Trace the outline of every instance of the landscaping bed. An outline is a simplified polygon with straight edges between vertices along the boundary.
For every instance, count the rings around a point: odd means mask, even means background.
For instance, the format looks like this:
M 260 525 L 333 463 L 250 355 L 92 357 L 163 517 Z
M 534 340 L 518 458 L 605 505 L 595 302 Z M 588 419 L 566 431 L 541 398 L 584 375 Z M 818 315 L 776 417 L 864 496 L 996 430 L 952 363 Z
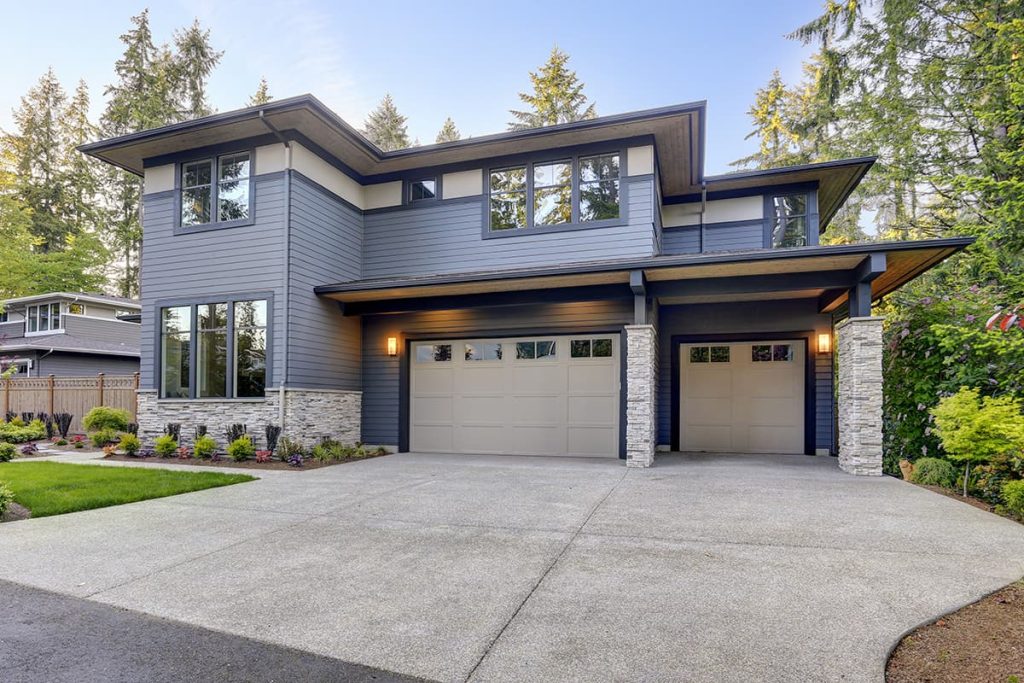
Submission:
M 1024 582 L 1019 582 L 1003 589 L 977 602 L 921 628 L 906 636 L 895 649 L 887 665 L 886 680 L 890 683 L 906 683 L 926 681 L 933 683 L 1005 683 L 1024 681 Z
M 184 459 L 176 457 L 164 458 L 153 456 L 131 456 L 120 454 L 104 457 L 105 460 L 150 464 L 158 466 L 167 465 L 197 465 L 213 467 L 236 468 L 259 470 L 283 470 L 298 471 L 321 468 L 339 464 L 361 461 L 385 455 L 376 453 L 359 457 L 349 457 L 324 461 L 308 458 L 304 459 L 301 466 L 295 466 L 275 458 L 265 462 L 258 462 L 254 460 L 235 461 L 230 459 L 215 460 L 190 458 Z

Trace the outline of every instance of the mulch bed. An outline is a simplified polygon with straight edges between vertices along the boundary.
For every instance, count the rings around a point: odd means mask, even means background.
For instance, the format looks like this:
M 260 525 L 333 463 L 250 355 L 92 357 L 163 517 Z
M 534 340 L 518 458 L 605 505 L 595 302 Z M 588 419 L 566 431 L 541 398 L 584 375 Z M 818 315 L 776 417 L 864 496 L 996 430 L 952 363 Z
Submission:
M 294 467 L 285 462 L 275 459 L 265 463 L 258 463 L 254 460 L 249 460 L 238 462 L 228 459 L 223 459 L 219 461 L 188 459 L 181 459 L 176 457 L 162 458 L 154 456 L 148 457 L 133 457 L 120 454 L 106 457 L 105 460 L 111 460 L 159 465 L 197 465 L 240 469 L 301 471 L 366 460 L 380 456 L 374 455 L 358 458 L 347 458 L 325 462 L 311 459 L 304 460 L 302 467 Z
M 1024 681 L 1024 582 L 1019 582 L 1003 589 L 971 605 L 918 629 L 903 639 L 894 651 L 887 665 L 886 680 L 890 683 L 1008 683 L 1012 681 Z

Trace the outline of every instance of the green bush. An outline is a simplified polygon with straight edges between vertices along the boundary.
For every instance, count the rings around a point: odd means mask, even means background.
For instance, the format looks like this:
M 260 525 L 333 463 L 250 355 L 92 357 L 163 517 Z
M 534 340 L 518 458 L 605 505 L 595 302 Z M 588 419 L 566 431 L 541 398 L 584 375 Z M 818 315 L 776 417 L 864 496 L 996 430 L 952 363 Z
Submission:
M 227 454 L 233 461 L 240 462 L 246 460 L 255 456 L 255 446 L 252 440 L 247 436 L 243 436 L 236 439 L 229 444 L 227 448 Z
M 127 455 L 132 456 L 137 454 L 141 447 L 140 439 L 134 434 L 129 433 L 121 434 L 119 446 Z
M 919 459 L 914 462 L 914 469 L 911 475 L 911 481 L 916 484 L 938 486 L 949 488 L 953 487 L 957 478 L 956 468 L 949 461 L 938 458 L 927 457 Z
M 158 456 L 166 458 L 176 455 L 178 446 L 177 442 L 171 435 L 162 435 L 154 441 L 154 451 Z
M 195 439 L 193 446 L 193 454 L 195 458 L 202 459 L 207 459 L 211 458 L 217 448 L 216 441 L 209 434 L 203 434 Z
M 1002 490 L 1002 494 L 1004 502 L 1003 509 L 1024 522 L 1024 480 L 1015 480 L 1004 483 Z
M 288 462 L 293 455 L 305 455 L 306 450 L 302 443 L 286 436 L 281 436 L 278 442 L 277 455 L 282 462 Z
M 369 448 L 363 444 L 347 445 L 332 439 L 323 439 L 320 443 L 313 447 L 311 454 L 314 459 L 323 462 L 342 460 L 346 458 L 351 458 L 355 459 L 386 454 L 387 450 L 381 447 L 375 448 Z
M 16 418 L 8 423 L 0 423 L 0 441 L 11 443 L 23 443 L 29 441 L 40 440 L 46 438 L 46 432 L 44 423 L 39 420 L 34 420 L 27 425 L 19 418 Z
M 12 443 L 0 442 L 0 462 L 8 462 L 14 458 L 16 452 L 16 448 Z
M 89 438 L 93 446 L 97 448 L 101 448 L 108 445 L 118 443 L 120 437 L 116 430 L 108 428 L 104 428 L 90 433 Z
M 14 493 L 9 487 L 2 482 L 0 482 L 0 518 L 4 515 L 9 507 L 14 501 Z
M 90 432 L 108 429 L 119 431 L 127 431 L 130 420 L 130 416 L 127 410 L 101 406 L 92 408 L 83 419 L 83 426 Z

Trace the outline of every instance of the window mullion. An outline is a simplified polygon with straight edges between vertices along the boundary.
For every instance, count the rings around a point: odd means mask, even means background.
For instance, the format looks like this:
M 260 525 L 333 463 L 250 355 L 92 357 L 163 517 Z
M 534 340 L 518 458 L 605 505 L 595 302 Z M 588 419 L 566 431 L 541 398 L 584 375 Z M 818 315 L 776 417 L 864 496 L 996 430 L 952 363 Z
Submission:
M 211 208 L 210 223 L 218 222 L 219 218 L 219 159 L 215 155 L 211 162 Z
M 198 396 L 198 379 L 197 356 L 198 334 L 199 336 L 198 323 L 198 306 L 193 304 L 190 308 L 190 314 L 189 357 L 189 397 L 195 400 Z
M 576 224 L 580 223 L 580 219 L 581 213 L 579 205 L 580 199 L 580 176 L 579 157 L 578 155 L 571 159 L 571 164 L 570 183 L 571 189 L 570 193 L 571 211 L 571 223 Z
M 232 299 L 227 302 L 227 329 L 226 352 L 227 356 L 226 363 L 226 380 L 227 384 L 226 391 L 227 397 L 232 398 L 237 398 L 237 388 L 235 384 L 235 375 L 237 367 L 236 351 L 235 346 L 235 332 L 234 328 L 235 318 L 235 303 Z
M 534 227 L 534 164 L 530 163 L 526 165 L 526 175 L 525 179 L 526 185 L 526 227 Z

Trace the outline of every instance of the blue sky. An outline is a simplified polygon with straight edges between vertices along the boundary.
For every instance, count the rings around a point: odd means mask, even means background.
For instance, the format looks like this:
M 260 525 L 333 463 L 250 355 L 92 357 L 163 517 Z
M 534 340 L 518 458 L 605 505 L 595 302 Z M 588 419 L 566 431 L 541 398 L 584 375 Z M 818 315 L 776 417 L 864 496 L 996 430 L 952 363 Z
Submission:
M 707 173 L 728 171 L 728 163 L 753 151 L 754 141 L 743 141 L 750 128 L 746 113 L 754 93 L 777 67 L 788 82 L 800 78 L 800 63 L 812 50 L 783 36 L 818 14 L 822 0 L 792 0 L 770 4 L 730 0 L 658 2 L 519 2 L 502 7 L 479 2 L 331 2 L 327 0 L 289 0 L 273 3 L 248 0 L 168 0 L 151 6 L 151 21 L 158 41 L 170 40 L 172 30 L 199 18 L 225 55 L 210 83 L 211 102 L 219 112 L 241 107 L 265 75 L 276 98 L 311 92 L 356 126 L 388 91 L 409 120 L 410 134 L 424 143 L 432 142 L 445 117 L 451 115 L 465 137 L 505 130 L 509 109 L 519 107 L 518 92 L 529 89 L 528 72 L 541 66 L 554 44 L 567 51 L 600 115 L 704 99 L 708 101 Z M 18 99 L 51 64 L 69 91 L 81 77 L 90 85 L 97 115 L 102 108 L 102 89 L 113 80 L 113 64 L 123 49 L 118 37 L 146 3 L 121 0 L 58 2 L 38 0 L 6 6 L 0 62 L 0 128 L 9 129 Z

